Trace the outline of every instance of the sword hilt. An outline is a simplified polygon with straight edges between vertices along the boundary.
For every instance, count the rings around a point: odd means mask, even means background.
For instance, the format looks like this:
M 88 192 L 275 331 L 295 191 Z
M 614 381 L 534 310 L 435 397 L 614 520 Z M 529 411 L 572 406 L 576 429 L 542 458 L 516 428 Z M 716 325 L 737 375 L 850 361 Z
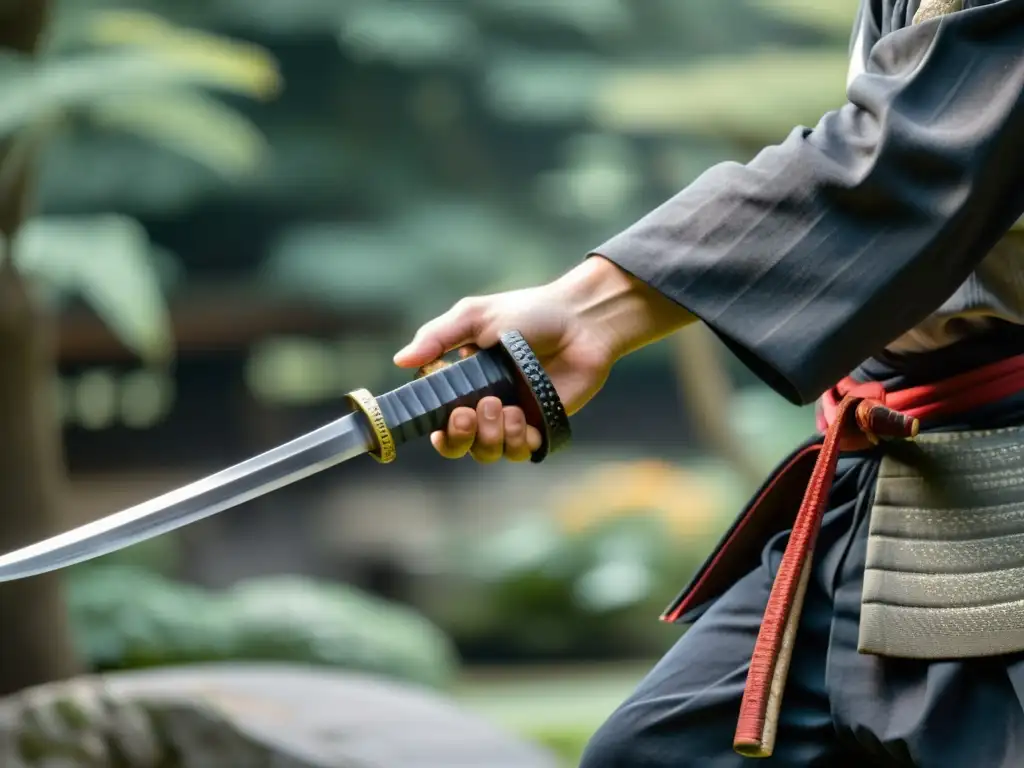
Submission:
M 496 346 L 470 354 L 457 362 L 438 361 L 424 368 L 417 379 L 375 399 L 364 392 L 349 395 L 369 418 L 380 445 L 373 455 L 382 462 L 393 461 L 396 446 L 446 428 L 451 415 L 459 407 L 475 407 L 484 397 L 495 396 L 506 404 L 523 408 L 528 424 L 540 430 L 543 444 L 531 455 L 531 461 L 538 463 L 567 444 L 572 436 L 566 412 L 550 379 L 544 371 L 533 351 L 518 331 L 504 333 Z

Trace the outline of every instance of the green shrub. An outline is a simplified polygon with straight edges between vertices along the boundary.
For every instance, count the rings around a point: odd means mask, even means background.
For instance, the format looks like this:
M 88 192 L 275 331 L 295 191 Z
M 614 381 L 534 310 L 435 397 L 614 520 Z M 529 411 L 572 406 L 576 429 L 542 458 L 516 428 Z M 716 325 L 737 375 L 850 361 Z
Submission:
M 600 521 L 583 531 L 568 533 L 551 520 L 537 517 L 518 521 L 494 538 L 466 543 L 463 553 L 453 559 L 460 600 L 441 600 L 430 608 L 431 614 L 465 649 L 518 658 L 545 658 L 647 656 L 660 654 L 678 638 L 680 630 L 662 625 L 657 618 L 666 604 L 693 573 L 707 552 L 707 545 L 688 546 L 670 532 L 662 518 L 640 514 Z
M 218 593 L 174 582 L 141 568 L 101 565 L 75 569 L 69 579 L 68 598 L 74 634 L 82 652 L 95 670 L 110 670 L 229 660 L 294 662 L 328 666 L 381 675 L 436 687 L 450 684 L 458 665 L 452 644 L 439 629 L 413 611 L 373 597 L 345 585 L 324 584 L 301 577 L 259 578 Z
M 566 727 L 547 727 L 530 730 L 522 735 L 540 746 L 544 747 L 559 758 L 567 768 L 577 768 L 584 751 L 593 733 L 593 728 L 579 726 L 574 728 Z

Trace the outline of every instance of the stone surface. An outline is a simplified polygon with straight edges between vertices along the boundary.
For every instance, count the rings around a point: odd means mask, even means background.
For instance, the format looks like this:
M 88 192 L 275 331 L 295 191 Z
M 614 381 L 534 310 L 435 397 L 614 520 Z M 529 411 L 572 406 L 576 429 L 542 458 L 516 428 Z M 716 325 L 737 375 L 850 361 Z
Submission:
M 86 677 L 34 689 L 0 700 L 0 765 L 4 768 L 335 768 L 556 768 L 556 760 L 536 747 L 522 743 L 435 693 L 374 678 L 295 666 L 215 664 Z

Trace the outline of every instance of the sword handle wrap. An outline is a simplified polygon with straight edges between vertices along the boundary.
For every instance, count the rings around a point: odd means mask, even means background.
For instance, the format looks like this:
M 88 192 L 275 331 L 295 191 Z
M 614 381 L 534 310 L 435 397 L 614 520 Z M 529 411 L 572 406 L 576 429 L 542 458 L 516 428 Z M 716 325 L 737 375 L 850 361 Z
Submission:
M 377 402 L 395 442 L 401 444 L 446 428 L 452 412 L 459 407 L 475 407 L 484 397 L 495 396 L 506 405 L 516 405 L 523 409 L 529 424 L 539 430 L 543 438 L 542 446 L 532 454 L 531 461 L 538 463 L 567 444 L 572 436 L 567 415 L 552 383 L 522 335 L 514 331 L 503 334 L 498 345 L 463 358 L 455 363 L 432 366 L 434 371 L 378 398 Z

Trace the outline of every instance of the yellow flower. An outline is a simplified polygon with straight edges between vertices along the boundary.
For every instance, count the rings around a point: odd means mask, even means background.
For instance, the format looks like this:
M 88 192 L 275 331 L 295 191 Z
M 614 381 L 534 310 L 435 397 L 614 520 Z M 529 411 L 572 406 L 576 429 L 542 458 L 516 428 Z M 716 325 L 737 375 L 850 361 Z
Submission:
M 561 488 L 556 492 L 552 507 L 556 519 L 564 530 L 570 533 L 579 533 L 603 521 L 630 516 L 647 515 L 663 520 L 675 535 L 690 537 L 699 536 L 716 529 L 716 519 L 722 503 L 711 485 L 693 474 L 666 462 L 654 460 L 602 464 L 585 473 L 581 480 Z

